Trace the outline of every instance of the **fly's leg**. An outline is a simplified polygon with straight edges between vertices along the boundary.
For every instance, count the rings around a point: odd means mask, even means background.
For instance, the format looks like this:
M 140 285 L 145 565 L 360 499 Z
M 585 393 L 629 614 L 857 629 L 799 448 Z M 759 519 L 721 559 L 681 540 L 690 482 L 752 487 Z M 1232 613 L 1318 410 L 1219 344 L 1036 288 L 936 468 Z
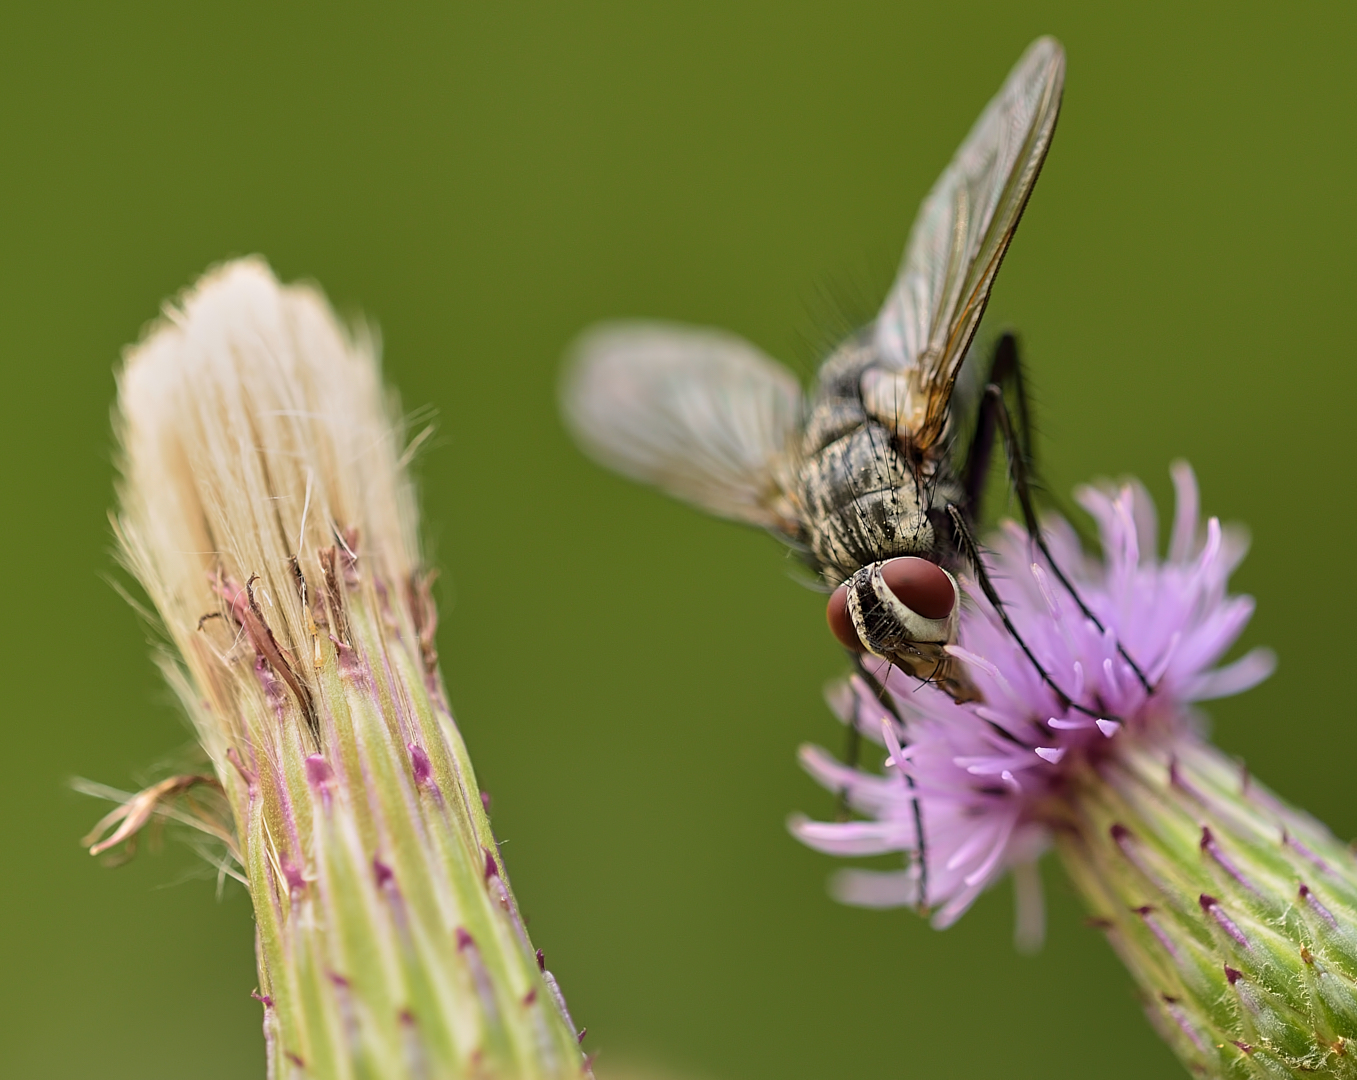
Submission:
M 1012 622 L 1002 601 L 996 591 L 980 556 L 978 546 L 962 513 L 955 505 L 949 504 L 946 509 L 952 521 L 955 534 L 971 565 L 979 587 L 998 615 L 1007 632 L 1018 645 L 1041 679 L 1055 694 L 1063 707 L 1070 708 L 1094 719 L 1119 719 L 1111 714 L 1090 709 L 1076 702 L 1064 692 L 1039 662 Z
M 1053 557 L 1039 528 L 1032 498 L 1033 446 L 1029 401 L 1016 335 L 1005 332 L 996 343 L 991 362 L 989 382 L 983 396 L 963 471 L 963 482 L 971 521 L 979 520 L 979 508 L 992 458 L 996 435 L 1002 435 L 1009 466 L 1009 474 L 1019 499 L 1026 530 L 1046 560 L 1060 584 L 1072 598 L 1083 615 L 1101 632 L 1105 629 Z M 1148 694 L 1155 692 L 1143 671 L 1119 641 L 1118 650 Z M 1017 424 L 1015 428 L 1003 390 L 1004 386 L 1012 386 L 1016 398 Z
M 916 782 L 910 774 L 901 772 L 911 793 L 911 809 L 916 835 L 916 864 L 919 870 L 917 907 L 920 914 L 927 914 L 928 907 L 927 900 L 928 872 L 927 847 L 923 824 L 922 807 L 916 792 Z M 883 682 L 867 668 L 861 655 L 853 653 L 854 665 L 858 674 L 893 720 L 897 731 L 903 742 L 905 730 L 904 721 Z M 862 735 L 855 706 L 848 720 L 848 738 L 845 761 L 850 767 L 857 768 L 862 742 Z M 843 821 L 850 819 L 847 788 L 839 792 L 838 820 Z
M 917 908 L 920 914 L 926 914 L 928 910 L 927 894 L 928 874 L 927 845 L 924 831 L 922 809 L 913 776 L 901 771 L 907 786 L 911 792 L 911 810 L 917 839 L 915 859 L 919 871 Z M 884 683 L 865 667 L 862 657 L 858 656 L 856 660 L 857 672 L 893 720 L 897 733 L 904 742 L 905 728 L 903 719 Z M 855 712 L 850 727 L 860 737 Z
M 981 401 L 976 423 L 965 460 L 962 478 L 968 513 L 973 521 L 980 519 L 979 509 L 991 463 L 999 422 L 992 399 L 986 393 Z M 1015 392 L 1021 441 L 1019 447 L 1024 465 L 1030 472 L 1033 460 L 1033 444 L 1029 406 L 1016 335 L 1005 332 L 995 345 L 987 385 L 1012 385 Z
M 1014 428 L 1000 384 L 991 383 L 986 389 L 984 398 L 985 410 L 994 417 L 1005 444 L 1011 475 L 1022 512 L 1026 531 L 1045 558 L 1056 578 L 1074 601 L 1085 618 L 1089 619 L 1100 632 L 1104 632 L 1103 624 L 1092 612 L 1052 555 L 1040 530 L 1033 503 L 1028 458 Z M 1131 668 L 1147 694 L 1154 694 L 1154 689 L 1144 673 L 1119 640 L 1116 647 L 1121 656 Z M 1015 376 L 1021 386 L 1021 370 L 1014 366 Z M 1019 401 L 1024 400 L 1024 395 L 1020 394 Z

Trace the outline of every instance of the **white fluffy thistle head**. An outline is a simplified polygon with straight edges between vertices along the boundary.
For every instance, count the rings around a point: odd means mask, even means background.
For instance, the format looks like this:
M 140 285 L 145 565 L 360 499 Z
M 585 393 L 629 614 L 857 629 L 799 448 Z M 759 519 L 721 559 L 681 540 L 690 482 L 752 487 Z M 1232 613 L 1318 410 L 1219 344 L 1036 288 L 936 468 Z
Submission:
M 298 590 L 293 559 L 345 543 L 346 534 L 359 536 L 365 562 L 389 582 L 406 582 L 420 565 L 414 495 L 402 461 L 403 437 L 395 400 L 382 389 L 375 334 L 362 323 L 348 331 L 337 322 L 323 294 L 309 285 L 280 286 L 263 260 L 252 257 L 210 270 L 128 353 L 119 381 L 118 433 L 123 449 L 118 530 L 129 567 L 141 581 L 196 678 L 220 666 L 202 648 L 201 619 L 220 608 L 220 581 L 257 581 L 254 589 L 280 642 L 301 647 L 316 634 L 303 605 L 281 602 Z M 316 678 L 314 649 L 292 649 L 303 679 Z

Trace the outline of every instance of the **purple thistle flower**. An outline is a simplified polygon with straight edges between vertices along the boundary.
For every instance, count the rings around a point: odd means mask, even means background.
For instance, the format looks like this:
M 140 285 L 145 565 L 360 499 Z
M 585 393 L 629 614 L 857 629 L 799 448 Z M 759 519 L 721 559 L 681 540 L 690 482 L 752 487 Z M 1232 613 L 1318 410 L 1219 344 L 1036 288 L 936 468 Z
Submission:
M 1212 519 L 1200 526 L 1196 481 L 1186 465 L 1173 467 L 1177 506 L 1167 557 L 1157 557 L 1154 507 L 1141 486 L 1080 490 L 1079 500 L 1098 523 L 1103 556 L 1087 556 L 1066 521 L 1048 522 L 1050 550 L 1104 629 L 1083 614 L 1015 525 L 1001 531 L 986 559 L 1007 613 L 1041 666 L 1081 710 L 1053 691 L 983 597 L 967 603 L 953 655 L 964 664 L 981 700 L 962 703 L 895 670 L 868 670 L 889 698 L 889 709 L 862 677 L 847 681 L 830 694 L 836 713 L 888 752 L 881 772 L 847 766 L 816 746 L 802 749 L 802 763 L 821 784 L 842 794 L 861 821 L 791 821 L 792 832 L 812 847 L 839 856 L 902 853 L 906 868 L 891 872 L 847 870 L 834 877 L 836 897 L 862 906 L 916 905 L 941 929 L 958 919 L 982 891 L 1011 870 L 1015 874 L 1020 945 L 1040 941 L 1042 915 L 1035 859 L 1053 845 L 1092 916 L 1135 979 L 1150 1020 L 1194 1075 L 1212 1077 L 1357 1077 L 1357 858 L 1320 823 L 1285 803 L 1207 741 L 1195 703 L 1245 690 L 1271 674 L 1274 657 L 1260 648 L 1228 664 L 1219 663 L 1252 616 L 1252 600 L 1227 593 L 1228 578 L 1246 550 L 1243 538 Z M 1125 656 L 1133 657 L 1154 691 L 1148 691 Z
M 839 717 L 888 750 L 883 773 L 845 766 L 818 746 L 803 747 L 802 764 L 824 787 L 845 793 L 847 804 L 867 820 L 840 822 L 792 821 L 792 830 L 805 843 L 828 854 L 851 856 L 904 852 L 910 865 L 897 872 L 846 870 L 835 877 L 832 891 L 843 902 L 872 907 L 912 905 L 931 910 L 935 927 L 947 927 L 1003 874 L 1033 862 L 1050 844 L 1053 830 L 1066 819 L 1070 776 L 1141 742 L 1168 747 L 1200 727 L 1193 703 L 1242 691 L 1265 679 L 1275 666 L 1271 653 L 1260 648 L 1223 667 L 1217 666 L 1254 611 L 1251 598 L 1227 594 L 1228 577 L 1245 553 L 1245 540 L 1213 519 L 1200 526 L 1196 480 L 1187 464 L 1172 469 L 1178 499 L 1168 555 L 1158 558 L 1155 508 L 1143 487 L 1131 482 L 1114 491 L 1083 487 L 1078 500 L 1097 522 L 1104 557 L 1086 556 L 1072 527 L 1059 518 L 1047 523 L 1050 550 L 1103 625 L 1102 631 L 1079 611 L 1020 527 L 1010 522 L 998 535 L 986 560 L 1009 615 L 1037 659 L 1060 687 L 1098 718 L 1065 704 L 1042 678 L 978 590 L 970 592 L 953 655 L 964 663 L 983 701 L 962 703 L 882 662 L 874 674 L 888 690 L 903 730 L 866 682 L 857 676 L 832 690 L 829 701 Z M 1135 659 L 1155 690 L 1148 693 L 1117 645 Z M 924 859 L 915 828 L 923 820 Z

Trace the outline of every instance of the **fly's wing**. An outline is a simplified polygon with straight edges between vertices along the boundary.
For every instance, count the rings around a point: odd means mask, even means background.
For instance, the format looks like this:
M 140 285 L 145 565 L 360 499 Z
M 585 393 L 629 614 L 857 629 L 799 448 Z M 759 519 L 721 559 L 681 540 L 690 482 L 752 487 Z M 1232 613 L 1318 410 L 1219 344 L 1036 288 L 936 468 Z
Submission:
M 567 366 L 562 393 L 563 413 L 576 440 L 597 461 L 629 477 L 647 482 L 715 514 L 791 534 L 796 528 L 779 479 L 787 465 L 802 418 L 802 393 L 798 382 L 789 371 L 743 340 L 720 331 L 655 323 L 611 323 L 591 330 L 577 343 Z
M 959 370 L 983 314 L 996 275 L 1040 171 L 1055 128 L 1063 86 L 1064 52 L 1054 38 L 1041 37 L 1028 48 L 995 98 L 990 102 L 926 199 L 910 235 L 901 271 L 876 322 L 874 344 L 884 370 L 876 373 L 877 386 L 863 386 L 869 408 L 874 400 L 906 434 L 916 449 L 924 450 L 937 443 L 946 425 L 948 406 Z

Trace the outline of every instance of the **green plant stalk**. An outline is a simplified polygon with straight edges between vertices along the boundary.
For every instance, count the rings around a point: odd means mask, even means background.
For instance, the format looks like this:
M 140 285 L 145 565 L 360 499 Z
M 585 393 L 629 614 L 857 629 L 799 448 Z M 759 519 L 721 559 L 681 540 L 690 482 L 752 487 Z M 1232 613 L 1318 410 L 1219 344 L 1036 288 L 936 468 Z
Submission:
M 1167 748 L 1142 742 L 1074 776 L 1057 842 L 1064 863 L 1100 927 L 1135 978 L 1152 1023 L 1194 1075 L 1207 1077 L 1294 1078 L 1357 1077 L 1357 869 L 1352 852 L 1315 819 L 1285 804 L 1218 749 L 1194 736 L 1183 736 Z
M 568 1075 L 567 1064 L 578 1070 L 579 1054 L 536 965 L 500 863 L 469 759 L 432 672 L 422 671 L 407 645 L 419 635 L 404 604 L 393 611 L 395 626 L 376 616 L 377 590 L 360 582 L 344 591 L 353 642 L 321 641 L 321 677 L 314 703 L 321 738 L 312 741 L 299 708 L 289 708 L 276 759 L 258 753 L 222 777 L 245 843 L 244 856 L 257 915 L 261 986 L 269 1041 L 274 1057 L 322 1076 L 459 1075 L 476 1063 L 491 1075 Z
M 270 1078 L 369 1080 L 459 1077 L 553 1078 L 589 1075 L 576 1033 L 554 980 L 531 945 L 501 861 L 469 756 L 449 708 L 434 649 L 435 610 L 418 552 L 413 495 L 403 467 L 404 438 L 383 393 L 370 338 L 344 331 L 314 289 L 279 286 L 261 262 L 245 260 L 210 273 L 129 356 L 120 380 L 119 427 L 124 453 L 118 532 L 124 556 L 157 608 L 171 646 L 159 657 L 213 764 L 214 776 L 172 778 L 132 799 L 100 825 L 120 825 L 95 851 L 128 839 L 156 812 L 193 820 L 223 842 L 250 892 L 256 917 L 259 982 Z

